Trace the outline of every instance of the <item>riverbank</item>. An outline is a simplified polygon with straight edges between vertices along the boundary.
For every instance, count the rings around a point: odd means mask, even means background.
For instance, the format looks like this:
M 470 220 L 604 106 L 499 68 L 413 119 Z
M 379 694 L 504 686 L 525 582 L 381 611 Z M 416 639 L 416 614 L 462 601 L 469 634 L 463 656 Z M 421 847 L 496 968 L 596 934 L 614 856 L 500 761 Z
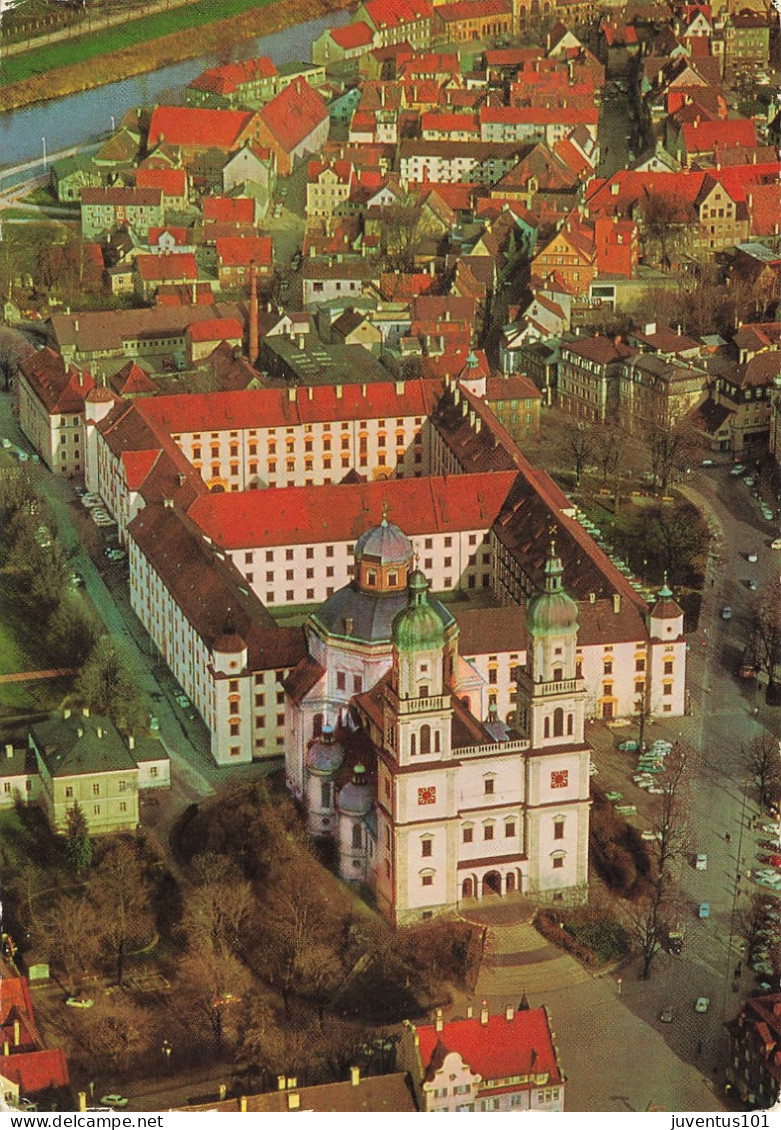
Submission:
M 139 42 L 139 32 L 147 19 L 133 21 L 127 26 L 134 29 L 134 41 L 130 45 L 70 64 L 47 69 L 26 79 L 0 87 L 0 100 L 3 110 L 11 110 L 85 91 L 206 54 L 220 52 L 246 40 L 280 31 L 289 26 L 318 18 L 347 7 L 346 0 L 269 0 L 267 5 L 196 27 L 190 27 L 148 41 Z M 90 45 L 89 38 L 75 42 L 69 39 L 66 44 L 56 45 L 60 50 L 65 47 L 72 58 L 80 44 Z M 119 39 L 119 30 L 113 33 Z

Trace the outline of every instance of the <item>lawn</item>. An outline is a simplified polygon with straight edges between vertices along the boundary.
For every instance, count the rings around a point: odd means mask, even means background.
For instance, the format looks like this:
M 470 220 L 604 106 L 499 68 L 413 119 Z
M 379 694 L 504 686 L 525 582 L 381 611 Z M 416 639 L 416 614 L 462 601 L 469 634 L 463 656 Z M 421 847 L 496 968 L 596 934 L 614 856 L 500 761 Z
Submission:
M 35 646 L 35 634 L 14 605 L 14 598 L 5 584 L 6 578 L 0 575 L 0 675 L 44 668 L 48 666 L 46 658 Z M 0 683 L 0 716 L 27 712 L 54 710 L 71 687 L 72 677 L 52 679 L 44 679 L 29 683 L 25 682 Z
M 133 19 L 125 24 L 79 37 L 69 37 L 60 42 L 4 59 L 0 87 L 63 67 L 79 64 L 106 54 L 130 47 L 143 47 L 146 55 L 155 51 L 151 41 L 179 32 L 187 31 L 238 16 L 247 11 L 268 5 L 272 0 L 222 0 L 218 8 L 211 0 L 200 0 L 200 2 L 150 16 Z

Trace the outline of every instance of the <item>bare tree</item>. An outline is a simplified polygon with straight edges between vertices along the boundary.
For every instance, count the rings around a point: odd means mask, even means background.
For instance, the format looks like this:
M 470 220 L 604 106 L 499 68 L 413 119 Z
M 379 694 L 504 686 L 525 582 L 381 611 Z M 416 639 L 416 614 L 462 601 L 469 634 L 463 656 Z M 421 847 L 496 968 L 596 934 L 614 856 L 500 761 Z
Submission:
M 155 916 L 152 907 L 152 886 L 145 873 L 145 868 L 135 847 L 126 841 L 119 841 L 109 847 L 90 879 L 88 889 L 97 917 L 97 929 L 102 947 L 114 963 L 117 984 L 122 985 L 126 958 L 131 946 L 148 942 L 154 934 Z
M 746 767 L 759 787 L 760 804 L 764 804 L 769 800 L 776 800 L 781 793 L 781 744 L 778 738 L 766 732 L 762 732 L 754 737 L 750 745 L 742 747 Z
M 778 669 L 781 665 L 781 578 L 776 578 L 769 591 L 756 609 L 753 619 L 753 634 L 755 642 L 757 667 L 766 673 L 768 677 L 776 682 L 781 681 L 781 673 Z
M 239 954 L 242 950 L 244 932 L 250 921 L 255 907 L 251 884 L 243 878 L 237 866 L 226 856 L 213 852 L 204 852 L 194 857 L 190 864 L 197 883 L 187 894 L 180 927 L 190 950 L 208 954 L 218 961 L 229 955 Z
M 584 469 L 593 455 L 594 447 L 592 436 L 586 429 L 582 421 L 578 421 L 577 427 L 568 429 L 567 438 L 567 448 L 574 461 L 576 484 L 579 488 Z
M 92 971 L 99 952 L 98 924 L 91 902 L 83 895 L 61 895 L 54 902 L 46 919 L 46 925 L 37 940 L 42 945 L 46 945 L 54 962 L 62 972 L 66 988 L 70 994 L 75 993 L 81 980 Z

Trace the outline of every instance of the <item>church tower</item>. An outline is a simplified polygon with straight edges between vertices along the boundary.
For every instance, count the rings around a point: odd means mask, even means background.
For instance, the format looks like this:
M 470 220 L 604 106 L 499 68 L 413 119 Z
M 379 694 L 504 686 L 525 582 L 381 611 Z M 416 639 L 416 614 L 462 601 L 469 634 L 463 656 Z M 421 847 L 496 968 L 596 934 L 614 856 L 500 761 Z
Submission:
M 378 765 L 377 792 L 377 838 L 376 895 L 379 906 L 394 923 L 422 918 L 456 905 L 456 845 L 451 842 L 456 799 L 455 778 L 457 770 L 452 761 L 451 733 L 452 725 L 451 687 L 455 662 L 457 630 L 452 617 L 438 601 L 429 598 L 427 578 L 416 568 L 409 577 L 407 606 L 397 614 L 392 625 L 392 666 L 383 690 L 383 746 Z
M 588 839 L 590 798 L 590 748 L 584 738 L 585 688 L 576 663 L 578 611 L 575 601 L 564 591 L 562 563 L 551 540 L 544 576 L 544 590 L 527 601 L 526 622 L 528 640 L 526 669 L 520 673 L 518 684 L 518 714 L 521 731 L 531 744 L 525 758 L 526 798 L 525 851 L 529 861 L 528 895 L 553 901 L 582 902 L 588 897 Z

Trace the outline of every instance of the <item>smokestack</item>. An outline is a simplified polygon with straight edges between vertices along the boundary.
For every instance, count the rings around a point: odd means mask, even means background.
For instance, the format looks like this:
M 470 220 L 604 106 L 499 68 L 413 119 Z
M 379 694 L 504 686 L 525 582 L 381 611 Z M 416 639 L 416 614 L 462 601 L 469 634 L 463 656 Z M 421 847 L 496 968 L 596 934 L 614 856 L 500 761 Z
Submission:
M 487 1001 L 483 1000 L 481 1008 L 480 1021 L 481 1025 L 487 1025 L 489 1016 L 488 1009 Z
M 250 267 L 250 290 L 249 313 L 248 356 L 251 365 L 255 365 L 259 354 L 258 323 L 258 305 L 257 284 L 255 263 L 251 260 Z
M 514 1015 L 514 1009 L 512 1005 L 507 1005 L 505 1011 L 505 1017 L 508 1022 L 512 1022 Z
M 227 1091 L 227 1087 L 225 1083 L 220 1083 L 218 1089 L 219 1101 L 224 1101 L 226 1097 Z
M 621 609 L 621 596 L 617 593 L 613 593 L 613 609 L 615 614 L 620 613 Z
M 9 760 L 13 757 L 13 752 L 14 752 L 12 743 L 6 743 L 5 748 L 6 756 Z
M 441 1032 L 443 1029 L 443 1020 L 442 1009 L 438 1008 L 436 1011 L 435 1020 L 435 1028 L 436 1032 Z
M 351 1081 L 351 1085 L 355 1087 L 359 1086 L 360 1082 L 360 1068 L 356 1066 L 351 1066 L 350 1071 Z
M 15 1018 L 13 1022 L 13 1038 L 14 1046 L 18 1047 L 21 1041 L 20 1038 L 20 1023 L 18 1018 Z

